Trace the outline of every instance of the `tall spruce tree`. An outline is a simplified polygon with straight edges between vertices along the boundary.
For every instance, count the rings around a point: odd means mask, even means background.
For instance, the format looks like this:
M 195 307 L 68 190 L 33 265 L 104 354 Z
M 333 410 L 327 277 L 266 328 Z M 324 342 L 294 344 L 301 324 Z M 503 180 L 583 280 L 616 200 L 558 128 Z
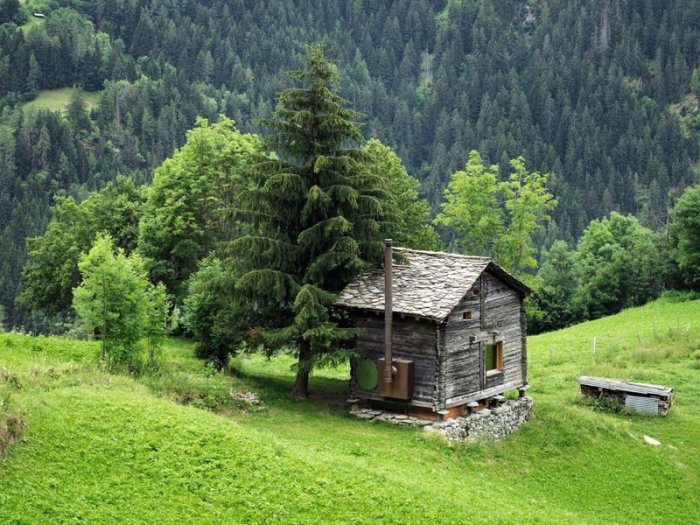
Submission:
M 360 147 L 363 141 L 358 122 L 360 114 L 350 110 L 346 101 L 332 91 L 339 79 L 335 66 L 326 59 L 320 45 L 310 48 L 304 69 L 289 73 L 297 86 L 282 92 L 274 117 L 262 123 L 272 131 L 266 140 L 268 147 L 276 152 L 275 158 L 264 158 L 257 164 L 255 188 L 244 197 L 238 212 L 253 223 L 255 234 L 244 236 L 231 243 L 231 252 L 238 258 L 238 268 L 242 271 L 236 287 L 248 300 L 261 327 L 253 331 L 269 352 L 291 347 L 298 356 L 297 374 L 292 396 L 307 397 L 309 373 L 314 366 L 339 359 L 357 331 L 344 324 L 333 306 L 336 292 L 371 262 L 378 262 L 381 258 L 387 196 L 380 176 L 370 168 L 366 153 Z

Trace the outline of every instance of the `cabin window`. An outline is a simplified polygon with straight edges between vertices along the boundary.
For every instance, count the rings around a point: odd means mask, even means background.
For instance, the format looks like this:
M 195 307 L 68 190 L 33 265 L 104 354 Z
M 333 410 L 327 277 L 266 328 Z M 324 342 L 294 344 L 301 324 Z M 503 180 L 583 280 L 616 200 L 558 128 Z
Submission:
M 472 318 L 472 311 L 470 310 L 463 312 L 462 317 L 465 320 L 471 320 Z
M 503 369 L 503 340 L 495 343 L 486 345 L 485 362 L 485 368 L 486 372 L 499 371 Z

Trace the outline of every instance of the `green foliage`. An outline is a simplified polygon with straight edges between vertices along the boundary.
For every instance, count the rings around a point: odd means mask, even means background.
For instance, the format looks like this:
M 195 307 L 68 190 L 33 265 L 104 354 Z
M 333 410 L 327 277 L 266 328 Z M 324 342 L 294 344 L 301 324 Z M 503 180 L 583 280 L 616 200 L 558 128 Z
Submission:
M 679 303 L 700 300 L 700 292 L 688 290 L 683 291 L 675 290 L 666 290 L 660 295 L 659 300 L 662 301 L 666 301 L 672 303 Z
M 368 115 L 366 133 L 396 150 L 410 174 L 422 182 L 422 194 L 435 209 L 452 172 L 462 167 L 468 151 L 475 149 L 506 172 L 511 158 L 522 153 L 533 171 L 551 172 L 550 184 L 560 203 L 551 213 L 560 237 L 573 245 L 590 220 L 615 211 L 639 213 L 643 224 L 655 230 L 667 224 L 667 211 L 679 190 L 693 182 L 692 173 L 698 159 L 698 33 L 694 25 L 696 5 L 683 0 L 625 3 L 606 10 L 587 0 L 555 1 L 544 4 L 410 1 L 401 5 L 385 0 L 373 2 L 370 17 L 362 1 L 334 2 L 295 0 L 260 2 L 198 1 L 185 9 L 174 9 L 164 0 L 135 0 L 107 10 L 96 0 L 32 1 L 24 6 L 47 14 L 46 21 L 32 18 L 22 29 L 7 23 L 0 32 L 0 107 L 3 133 L 0 159 L 0 253 L 0 300 L 8 310 L 8 325 L 23 323 L 22 311 L 13 307 L 26 254 L 25 239 L 43 234 L 54 194 L 78 194 L 101 187 L 122 172 L 141 184 L 184 141 L 198 114 L 213 121 L 220 112 L 235 120 L 244 132 L 260 132 L 259 118 L 269 116 L 286 81 L 283 71 L 298 66 L 305 43 L 325 41 L 332 44 L 343 79 L 339 88 L 355 110 Z M 73 86 L 91 96 L 90 124 L 77 128 L 64 112 Z M 38 98 L 27 103 L 38 86 Z
M 687 189 L 678 200 L 672 210 L 672 233 L 677 242 L 677 249 L 676 258 L 686 283 L 696 289 L 700 289 L 700 183 Z
M 379 173 L 370 168 L 367 153 L 358 147 L 363 141 L 357 121 L 360 115 L 348 109 L 346 101 L 332 91 L 339 78 L 335 66 L 326 60 L 320 47 L 310 49 L 304 69 L 289 73 L 298 85 L 283 92 L 273 118 L 263 122 L 271 129 L 265 143 L 276 151 L 278 158 L 262 158 L 256 169 L 256 185 L 242 202 L 238 216 L 251 222 L 254 232 L 233 242 L 229 251 L 236 256 L 235 268 L 240 272 L 237 287 L 252 305 L 255 312 L 263 321 L 262 340 L 270 351 L 291 346 L 299 354 L 297 395 L 306 396 L 308 373 L 314 365 L 330 359 L 354 337 L 355 330 L 340 326 L 331 309 L 335 293 L 371 261 L 377 261 L 381 257 L 387 189 Z
M 143 205 L 142 192 L 135 187 L 133 182 L 125 177 L 119 177 L 115 182 L 109 183 L 101 190 L 89 196 L 79 204 L 71 197 L 57 197 L 53 212 L 54 217 L 43 236 L 28 239 L 29 259 L 25 267 L 23 279 L 25 287 L 20 300 L 32 309 L 52 314 L 66 313 L 72 302 L 72 291 L 80 281 L 79 260 L 82 254 L 88 251 L 99 234 L 108 234 L 115 246 L 128 254 L 135 249 L 138 236 L 138 225 Z
M 436 224 L 445 228 L 459 250 L 470 255 L 490 255 L 510 272 L 520 276 L 525 270 L 536 268 L 535 249 L 532 238 L 534 230 L 549 218 L 548 212 L 556 207 L 556 201 L 546 188 L 548 175 L 527 171 L 523 157 L 511 160 L 510 165 L 513 170 L 508 180 L 499 182 L 499 169 L 497 165 L 485 166 L 479 152 L 471 151 L 464 171 L 458 171 L 453 174 L 445 193 L 441 211 L 434 220 Z
M 168 315 L 169 305 L 165 287 L 161 282 L 154 286 L 148 282 L 142 258 L 136 253 L 126 256 L 122 249 L 115 255 L 111 236 L 100 234 L 89 252 L 81 257 L 79 266 L 83 281 L 73 292 L 73 306 L 85 331 L 100 337 L 102 348 L 101 355 L 111 367 L 126 366 L 131 369 L 138 369 L 142 362 L 139 341 L 145 337 L 147 353 L 146 365 L 151 368 L 158 368 L 158 355 L 168 331 Z
M 580 319 L 582 313 L 576 299 L 579 286 L 579 273 L 574 252 L 573 254 L 564 241 L 556 241 L 545 255 L 543 263 L 537 275 L 537 282 L 532 296 L 528 298 L 527 313 L 527 324 L 529 333 L 538 333 L 563 328 Z
M 170 307 L 167 296 L 167 291 L 163 283 L 159 283 L 155 286 L 150 284 L 146 290 L 144 297 L 145 312 L 144 329 L 144 336 L 147 342 L 147 364 L 153 368 L 157 368 L 159 358 L 159 354 L 166 336 L 169 332 L 169 318 L 168 313 Z
M 127 257 L 122 250 L 115 255 L 111 236 L 100 234 L 89 252 L 81 257 L 79 265 L 82 281 L 73 294 L 73 305 L 83 329 L 87 333 L 99 336 L 101 343 L 101 357 L 112 367 L 124 366 L 137 368 L 139 364 L 140 350 L 138 343 L 144 335 L 148 320 L 158 322 L 160 305 L 147 305 L 147 295 L 148 285 L 142 259 L 137 253 Z M 152 319 L 146 316 L 152 313 Z
M 550 218 L 548 212 L 553 210 L 558 202 L 546 188 L 548 174 L 541 174 L 537 172 L 527 172 L 524 158 L 520 157 L 510 162 L 512 172 L 508 180 L 501 184 L 501 195 L 505 204 L 507 219 L 507 226 L 501 238 L 496 241 L 495 258 L 507 269 L 517 276 L 525 270 L 537 268 L 536 251 L 532 239 L 533 231 Z
M 235 282 L 225 269 L 221 261 L 215 258 L 208 258 L 201 261 L 198 271 L 193 274 L 188 281 L 188 292 L 184 302 L 184 324 L 196 342 L 196 352 L 199 357 L 211 360 L 221 367 L 226 367 L 230 356 L 235 354 L 241 341 L 241 335 L 247 329 L 244 305 L 240 304 L 242 298 L 235 291 Z
M 581 285 L 578 299 L 582 304 L 588 317 L 594 318 L 615 313 L 626 307 L 643 304 L 659 294 L 662 278 L 656 253 L 655 235 L 652 231 L 640 225 L 636 218 L 613 212 L 610 216 L 600 220 L 594 220 L 584 232 L 577 246 L 576 261 L 578 265 Z
M 7 23 L 5 22 L 15 21 L 15 17 L 19 14 L 21 7 L 19 0 L 0 0 L 0 24 Z
M 495 244 L 503 233 L 505 217 L 499 198 L 501 189 L 498 179 L 498 169 L 496 165 L 485 166 L 481 157 L 477 151 L 471 151 L 464 170 L 453 173 L 444 195 L 441 212 L 436 216 L 435 223 L 450 231 L 455 246 L 460 252 L 475 255 L 488 255 L 494 248 Z
M 387 214 L 392 222 L 390 229 L 392 238 L 396 245 L 423 250 L 438 251 L 443 248 L 443 244 L 438 234 L 430 224 L 430 209 L 427 201 L 418 198 L 420 183 L 407 172 L 400 158 L 389 148 L 376 139 L 372 139 L 365 145 L 364 150 L 367 155 L 368 169 L 380 175 L 385 185 L 388 198 L 384 205 L 388 208 Z
M 217 123 L 211 124 L 205 119 L 198 119 L 193 129 L 188 132 L 187 143 L 156 170 L 152 187 L 149 191 L 140 228 L 139 250 L 147 259 L 151 280 L 164 282 L 178 304 L 185 296 L 185 282 L 196 269 L 198 262 L 220 243 L 234 238 L 239 233 L 239 225 L 226 220 L 234 199 L 248 186 L 247 178 L 261 142 L 255 135 L 242 134 L 235 129 L 233 121 L 222 116 Z

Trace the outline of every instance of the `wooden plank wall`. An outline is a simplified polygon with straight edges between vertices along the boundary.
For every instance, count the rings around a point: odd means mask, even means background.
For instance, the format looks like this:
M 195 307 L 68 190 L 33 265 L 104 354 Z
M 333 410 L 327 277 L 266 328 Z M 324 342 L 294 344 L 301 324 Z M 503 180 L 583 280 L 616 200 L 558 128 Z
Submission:
M 393 357 L 398 358 L 410 359 L 414 361 L 414 400 L 434 406 L 437 402 L 438 371 L 437 362 L 437 332 L 435 323 L 425 320 L 418 320 L 411 318 L 402 318 L 396 313 L 393 325 Z M 366 352 L 367 358 L 375 362 L 384 355 L 384 322 L 383 315 L 365 314 L 367 315 L 355 314 L 354 319 L 354 326 L 363 330 L 356 340 L 356 346 L 358 350 Z M 352 384 L 353 394 L 360 398 L 369 393 L 360 389 L 353 380 Z
M 482 314 L 482 326 L 486 333 L 495 330 L 499 331 L 499 336 L 504 342 L 503 358 L 504 382 L 508 383 L 523 380 L 523 355 L 525 351 L 524 340 L 525 334 L 523 329 L 524 309 L 520 293 L 510 287 L 486 271 L 483 276 L 483 287 L 485 291 L 484 300 L 484 310 Z
M 442 406 L 452 399 L 474 392 L 506 383 L 515 383 L 524 385 L 526 381 L 525 371 L 526 357 L 524 350 L 524 313 L 520 294 L 486 271 L 450 315 L 441 328 L 444 334 L 444 351 L 441 356 L 440 369 L 444 371 L 441 378 L 442 384 L 439 390 L 444 393 L 440 400 Z M 504 343 L 503 356 L 503 373 L 490 378 L 482 384 L 482 374 L 485 345 L 493 341 L 492 331 L 498 331 L 497 340 L 502 339 Z M 464 320 L 462 313 L 467 310 L 472 310 L 472 320 Z M 475 340 L 470 343 L 470 336 Z

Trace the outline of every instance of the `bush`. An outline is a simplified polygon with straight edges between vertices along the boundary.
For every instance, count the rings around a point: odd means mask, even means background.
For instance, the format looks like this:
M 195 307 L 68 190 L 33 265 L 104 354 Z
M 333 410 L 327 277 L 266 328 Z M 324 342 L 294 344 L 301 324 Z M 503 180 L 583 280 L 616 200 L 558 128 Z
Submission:
M 700 299 L 700 292 L 693 291 L 687 290 L 668 290 L 663 292 L 659 299 L 671 303 L 679 303 L 692 301 Z
M 151 368 L 156 364 L 156 353 L 167 330 L 167 313 L 168 307 L 164 286 L 153 286 L 148 282 L 142 259 L 136 254 L 127 257 L 122 250 L 114 254 L 111 236 L 100 235 L 88 254 L 82 257 L 79 264 L 82 280 L 80 286 L 74 290 L 73 306 L 85 331 L 99 337 L 102 343 L 101 357 L 110 368 L 131 371 L 140 371 L 144 363 L 140 341 L 145 336 L 148 342 L 148 363 Z
M 229 357 L 234 355 L 246 329 L 245 317 L 238 305 L 234 284 L 219 259 L 205 259 L 200 265 L 199 270 L 188 280 L 188 294 L 184 302 L 184 322 L 196 342 L 196 355 L 201 358 L 208 359 L 223 369 L 227 366 Z

